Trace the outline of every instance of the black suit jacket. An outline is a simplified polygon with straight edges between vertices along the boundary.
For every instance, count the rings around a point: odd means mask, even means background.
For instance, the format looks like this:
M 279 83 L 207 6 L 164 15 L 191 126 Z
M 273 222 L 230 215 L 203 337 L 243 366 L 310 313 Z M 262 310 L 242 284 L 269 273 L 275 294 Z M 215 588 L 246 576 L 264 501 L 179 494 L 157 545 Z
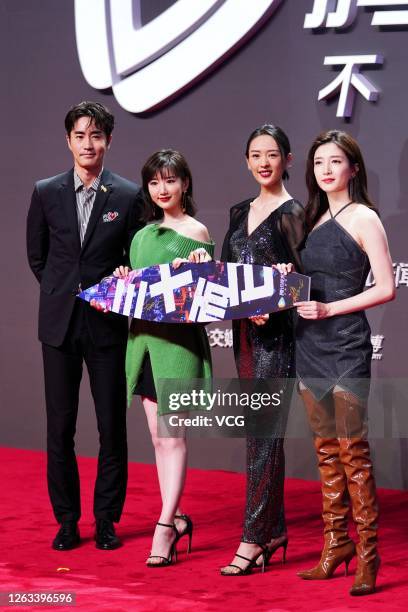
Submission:
M 33 192 L 27 220 L 27 249 L 29 265 L 40 284 L 39 339 L 49 345 L 60 346 L 63 342 L 67 332 L 79 287 L 86 288 L 97 283 L 105 276 L 110 275 L 116 266 L 128 263 L 129 247 L 134 234 L 141 226 L 142 200 L 139 186 L 107 170 L 103 171 L 82 247 L 79 236 L 73 170 L 54 177 L 38 181 Z M 86 314 L 91 337 L 97 346 L 106 346 L 126 341 L 128 320 L 123 316 L 98 312 L 87 305 Z

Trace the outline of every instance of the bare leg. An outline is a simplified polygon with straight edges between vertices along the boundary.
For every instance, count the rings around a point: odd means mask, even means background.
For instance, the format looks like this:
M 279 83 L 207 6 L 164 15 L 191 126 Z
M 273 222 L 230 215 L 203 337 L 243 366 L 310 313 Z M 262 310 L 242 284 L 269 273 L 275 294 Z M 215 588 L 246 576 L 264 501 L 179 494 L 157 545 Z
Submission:
M 159 519 L 159 523 L 173 524 L 175 514 L 179 512 L 179 502 L 183 491 L 185 480 L 187 456 L 186 438 L 173 438 L 159 437 L 157 431 L 157 403 L 147 398 L 142 399 L 155 452 L 157 470 L 162 502 L 162 509 Z M 160 564 L 160 557 L 168 557 L 170 548 L 175 538 L 175 531 L 158 525 L 155 530 L 153 539 L 151 556 L 149 563 L 155 562 L 152 558 L 157 556 L 157 563 Z

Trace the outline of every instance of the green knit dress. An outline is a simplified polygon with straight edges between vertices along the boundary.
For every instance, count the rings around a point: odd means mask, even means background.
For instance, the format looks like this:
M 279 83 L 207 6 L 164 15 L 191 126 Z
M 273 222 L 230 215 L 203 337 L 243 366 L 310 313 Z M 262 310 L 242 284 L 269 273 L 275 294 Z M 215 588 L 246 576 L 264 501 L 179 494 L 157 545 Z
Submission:
M 146 353 L 149 353 L 158 402 L 158 415 L 170 412 L 168 402 L 164 400 L 165 394 L 160 392 L 167 379 L 211 379 L 211 353 L 205 327 L 199 324 L 179 324 L 159 323 L 132 319 L 127 346 L 126 367 L 128 402 L 130 403 L 139 378 Z M 212 258 L 214 251 L 214 243 L 198 241 L 187 237 L 174 230 L 155 223 L 146 226 L 134 236 L 130 251 L 130 261 L 132 269 L 136 269 L 171 262 L 177 257 L 187 258 L 191 251 L 201 247 L 205 248 Z

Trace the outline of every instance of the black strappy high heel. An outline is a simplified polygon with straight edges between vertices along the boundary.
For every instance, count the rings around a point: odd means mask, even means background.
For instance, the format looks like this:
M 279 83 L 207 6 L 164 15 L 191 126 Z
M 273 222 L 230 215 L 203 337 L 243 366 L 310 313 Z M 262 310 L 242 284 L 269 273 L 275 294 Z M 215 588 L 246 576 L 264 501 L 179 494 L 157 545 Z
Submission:
M 146 562 L 146 566 L 154 568 L 159 567 L 164 567 L 168 566 L 173 563 L 173 557 L 175 562 L 177 562 L 177 552 L 176 545 L 179 538 L 178 532 L 174 524 L 166 524 L 159 522 L 156 524 L 164 527 L 171 528 L 175 534 L 175 539 L 171 545 L 168 557 L 164 557 L 160 555 L 150 555 Z M 159 563 L 149 563 L 149 559 L 153 558 L 157 558 L 161 560 Z
M 266 549 L 267 547 L 267 552 L 265 558 L 265 563 L 266 567 L 269 564 L 270 560 L 273 555 L 278 549 L 282 547 L 283 548 L 282 561 L 283 564 L 286 563 L 286 552 L 288 544 L 288 538 L 286 535 L 285 538 L 280 542 L 271 546 L 268 544 L 265 545 Z M 260 566 L 260 564 L 256 565 Z
M 268 553 L 268 550 L 266 546 L 256 543 L 261 548 L 261 552 L 252 559 L 236 553 L 235 556 L 248 562 L 247 567 L 243 568 L 235 564 L 230 564 L 224 567 L 220 570 L 221 575 L 226 576 L 239 576 L 248 575 L 255 568 L 260 567 L 263 574 L 265 571 L 266 561 Z M 238 571 L 230 572 L 226 570 L 230 567 L 238 569 Z M 257 560 L 262 556 L 262 564 L 257 565 Z
M 192 549 L 192 539 L 193 527 L 193 523 L 191 519 L 188 515 L 184 514 L 176 515 L 175 514 L 175 518 L 185 521 L 186 525 L 182 531 L 178 531 L 176 527 L 178 534 L 178 541 L 187 534 L 189 538 L 188 544 L 187 553 L 190 553 Z

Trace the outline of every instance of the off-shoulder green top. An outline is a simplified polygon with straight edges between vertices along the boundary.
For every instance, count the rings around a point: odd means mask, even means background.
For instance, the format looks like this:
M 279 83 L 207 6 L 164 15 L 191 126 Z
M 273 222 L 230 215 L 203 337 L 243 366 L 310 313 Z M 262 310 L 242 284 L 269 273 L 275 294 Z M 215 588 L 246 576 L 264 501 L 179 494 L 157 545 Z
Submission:
M 140 374 L 145 354 L 149 353 L 158 400 L 158 414 L 171 412 L 160 391 L 162 379 L 211 379 L 211 353 L 205 327 L 199 324 L 178 324 L 158 323 L 133 319 L 131 324 L 126 355 L 126 369 L 128 400 L 130 402 Z M 130 262 L 133 269 L 171 262 L 177 257 L 186 258 L 192 250 L 202 247 L 213 257 L 215 243 L 197 241 L 159 224 L 149 224 L 134 235 L 130 251 Z

